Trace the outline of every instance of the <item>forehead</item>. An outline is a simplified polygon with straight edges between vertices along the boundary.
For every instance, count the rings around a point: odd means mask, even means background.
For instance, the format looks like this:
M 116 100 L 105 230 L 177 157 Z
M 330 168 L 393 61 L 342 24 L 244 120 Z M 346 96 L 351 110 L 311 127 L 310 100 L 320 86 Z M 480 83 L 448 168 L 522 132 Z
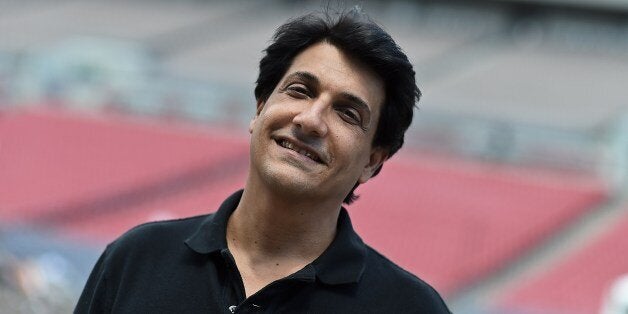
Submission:
M 309 47 L 295 57 L 290 67 L 284 76 L 284 79 L 292 74 L 296 72 L 308 72 L 314 75 L 320 82 L 323 88 L 332 92 L 347 93 L 351 94 L 360 98 L 367 104 L 373 113 L 378 113 L 384 101 L 385 94 L 384 89 L 384 84 L 377 74 L 356 60 L 350 57 L 334 46 L 325 42 L 320 42 Z

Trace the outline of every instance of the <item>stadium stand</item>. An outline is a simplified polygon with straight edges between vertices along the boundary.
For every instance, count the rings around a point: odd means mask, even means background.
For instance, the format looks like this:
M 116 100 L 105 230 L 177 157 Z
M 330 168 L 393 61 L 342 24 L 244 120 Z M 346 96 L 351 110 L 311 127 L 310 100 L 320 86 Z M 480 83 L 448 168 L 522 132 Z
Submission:
M 149 199 L 125 206 L 119 210 L 112 210 L 76 219 L 68 219 L 57 226 L 60 233 L 67 237 L 77 240 L 82 241 L 86 238 L 90 241 L 102 244 L 108 243 L 135 226 L 139 224 L 152 221 L 172 219 L 195 216 L 214 212 L 225 198 L 235 191 L 242 188 L 245 181 L 245 168 L 240 168 L 225 176 L 216 177 L 216 179 L 206 181 L 184 190 L 173 193 L 166 193 L 159 195 L 154 195 Z
M 450 295 L 497 270 L 517 258 L 583 213 L 592 209 L 604 199 L 605 193 L 603 187 L 588 179 L 580 179 L 571 175 L 549 171 L 537 171 L 530 169 L 516 169 L 506 165 L 490 164 L 406 154 L 386 164 L 380 178 L 376 178 L 359 190 L 362 197 L 351 211 L 357 228 L 368 242 L 401 265 L 425 278 L 446 294 Z
M 585 244 L 576 252 L 561 260 L 551 267 L 522 282 L 505 292 L 500 302 L 503 307 L 517 313 L 537 313 L 542 309 L 544 313 L 565 313 L 580 314 L 597 313 L 601 308 L 605 296 L 614 280 L 628 272 L 628 214 L 624 214 L 620 220 L 616 221 L 596 238 Z
M 83 216 L 99 215 L 99 211 L 106 211 L 139 203 L 155 194 L 172 193 L 210 181 L 223 172 L 243 168 L 247 163 L 247 145 L 243 136 L 232 136 L 223 131 L 223 136 L 212 136 L 206 132 L 190 131 L 171 126 L 166 129 L 147 123 L 132 122 L 121 118 L 97 118 L 92 116 L 37 110 L 5 112 L 0 118 L 0 187 L 0 220 L 5 222 L 18 221 L 36 221 L 46 224 L 54 224 L 60 220 L 73 219 Z

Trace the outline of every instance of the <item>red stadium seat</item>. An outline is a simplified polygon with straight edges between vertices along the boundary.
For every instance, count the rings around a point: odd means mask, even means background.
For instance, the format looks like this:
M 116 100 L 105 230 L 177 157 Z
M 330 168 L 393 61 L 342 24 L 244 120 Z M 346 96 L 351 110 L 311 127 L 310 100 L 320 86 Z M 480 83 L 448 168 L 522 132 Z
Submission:
M 605 196 L 603 186 L 587 178 L 579 178 L 568 174 L 526 169 L 516 169 L 510 166 L 478 163 L 408 154 L 393 159 L 385 165 L 381 175 L 357 190 L 362 196 L 350 211 L 359 231 L 367 241 L 407 269 L 428 280 L 447 295 L 484 277 L 517 258 L 552 234 L 556 230 L 600 202 Z
M 615 279 L 624 274 L 628 274 L 628 215 L 624 215 L 621 219 L 608 229 L 576 252 L 560 261 L 548 269 L 524 281 L 505 293 L 500 303 L 505 308 L 524 310 L 528 308 L 542 308 L 559 313 L 566 313 L 581 314 L 596 313 L 600 310 L 604 295 L 608 290 Z
M 106 118 L 55 112 L 9 112 L 0 118 L 0 221 L 28 221 L 35 220 L 46 223 L 82 215 L 97 216 L 113 207 L 141 203 L 143 199 L 166 193 L 170 194 L 208 183 L 239 172 L 248 165 L 248 145 L 243 131 L 241 136 L 232 136 L 226 131 L 206 128 L 202 131 L 159 123 L 139 122 L 119 118 Z

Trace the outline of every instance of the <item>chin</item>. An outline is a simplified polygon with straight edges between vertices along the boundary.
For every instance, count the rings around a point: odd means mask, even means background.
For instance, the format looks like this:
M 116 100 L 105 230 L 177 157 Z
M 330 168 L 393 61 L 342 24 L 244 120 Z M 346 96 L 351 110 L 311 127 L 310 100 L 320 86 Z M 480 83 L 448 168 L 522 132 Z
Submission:
M 304 195 L 310 195 L 317 194 L 321 190 L 319 184 L 309 176 L 307 176 L 303 173 L 299 173 L 299 169 L 285 169 L 281 168 L 267 169 L 262 170 L 260 174 L 262 181 L 270 187 L 282 194 L 295 196 Z

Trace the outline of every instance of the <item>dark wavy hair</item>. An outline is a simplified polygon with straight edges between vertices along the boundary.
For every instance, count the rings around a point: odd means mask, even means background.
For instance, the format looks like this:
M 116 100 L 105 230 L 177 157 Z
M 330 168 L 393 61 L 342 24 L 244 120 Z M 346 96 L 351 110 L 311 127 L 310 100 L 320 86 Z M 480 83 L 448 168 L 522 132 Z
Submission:
M 404 135 L 412 121 L 415 104 L 420 98 L 421 93 L 415 82 L 415 72 L 407 57 L 387 32 L 374 22 L 358 6 L 348 11 L 332 14 L 328 12 L 310 14 L 292 19 L 278 28 L 272 38 L 271 44 L 264 50 L 265 54 L 260 62 L 258 76 L 254 93 L 258 102 L 267 100 L 298 54 L 310 46 L 323 41 L 330 43 L 351 57 L 356 59 L 376 73 L 383 80 L 385 87 L 385 97 L 372 146 L 384 148 L 389 158 L 401 148 L 404 142 Z M 344 199 L 344 203 L 350 204 L 358 198 L 354 193 L 359 183 L 358 182 Z M 372 175 L 377 175 L 381 169 L 381 165 Z

